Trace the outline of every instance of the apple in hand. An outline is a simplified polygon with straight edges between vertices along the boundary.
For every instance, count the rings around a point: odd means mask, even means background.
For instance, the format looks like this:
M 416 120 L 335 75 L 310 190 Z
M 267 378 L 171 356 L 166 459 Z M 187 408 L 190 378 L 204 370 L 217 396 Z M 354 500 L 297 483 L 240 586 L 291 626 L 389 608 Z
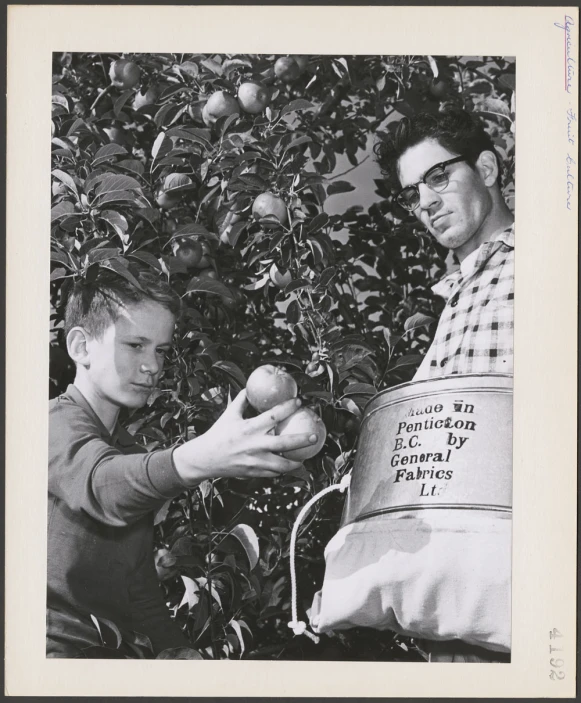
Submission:
M 246 389 L 247 400 L 256 411 L 263 412 L 281 403 L 296 397 L 298 390 L 296 382 L 289 373 L 282 369 L 269 364 L 256 368 L 248 378 Z
M 313 411 L 308 408 L 301 408 L 294 413 L 289 417 L 278 424 L 275 428 L 275 435 L 282 435 L 306 433 L 315 434 L 317 438 L 316 442 L 309 446 L 287 451 L 282 454 L 285 458 L 295 461 L 303 461 L 316 455 L 321 449 L 325 442 L 327 434 L 325 425 L 322 419 Z

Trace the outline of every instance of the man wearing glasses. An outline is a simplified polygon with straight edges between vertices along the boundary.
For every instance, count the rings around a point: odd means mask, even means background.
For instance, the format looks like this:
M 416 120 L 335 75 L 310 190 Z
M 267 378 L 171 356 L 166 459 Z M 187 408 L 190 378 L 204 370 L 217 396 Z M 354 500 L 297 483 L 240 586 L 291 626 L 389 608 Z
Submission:
M 457 373 L 513 373 L 514 218 L 502 195 L 499 159 L 489 136 L 478 122 L 464 111 L 449 111 L 435 115 L 424 113 L 401 121 L 393 138 L 383 146 L 378 160 L 385 173 L 400 186 L 395 199 L 401 207 L 414 214 L 439 243 L 453 252 L 460 268 L 434 287 L 434 291 L 446 299 L 447 303 L 439 322 L 434 341 L 414 379 L 418 380 Z
M 454 374 L 481 373 L 513 373 L 514 228 L 514 218 L 502 195 L 499 159 L 490 138 L 482 126 L 466 112 L 453 110 L 435 115 L 424 113 L 402 120 L 393 136 L 381 146 L 378 156 L 381 168 L 397 187 L 396 202 L 414 215 L 438 242 L 452 252 L 460 267 L 432 289 L 447 300 L 433 342 L 414 378 L 419 380 Z M 431 661 L 466 662 L 510 661 L 510 655 L 502 655 L 455 640 L 450 642 L 423 642 Z M 509 589 L 510 574 L 506 574 L 506 582 Z

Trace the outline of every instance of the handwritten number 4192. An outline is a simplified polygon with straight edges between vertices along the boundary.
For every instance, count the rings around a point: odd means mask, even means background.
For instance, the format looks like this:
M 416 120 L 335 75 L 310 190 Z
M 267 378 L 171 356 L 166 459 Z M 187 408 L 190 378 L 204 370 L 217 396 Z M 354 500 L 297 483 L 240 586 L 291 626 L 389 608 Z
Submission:
M 557 657 L 551 657 L 549 661 L 551 668 L 549 676 L 551 680 L 561 680 L 565 678 L 565 673 L 562 669 L 564 665 L 564 659 Z M 549 633 L 550 640 L 556 640 L 564 636 L 554 627 Z M 563 648 L 549 644 L 549 652 L 551 655 L 555 652 L 559 652 L 563 651 Z

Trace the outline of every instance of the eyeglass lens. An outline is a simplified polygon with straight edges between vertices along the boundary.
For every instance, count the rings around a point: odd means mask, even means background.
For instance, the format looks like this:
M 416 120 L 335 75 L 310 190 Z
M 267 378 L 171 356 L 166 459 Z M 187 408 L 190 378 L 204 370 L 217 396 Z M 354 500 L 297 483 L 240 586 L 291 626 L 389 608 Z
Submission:
M 437 192 L 442 190 L 449 184 L 449 177 L 446 171 L 445 167 L 439 165 L 427 173 L 424 179 L 425 184 L 431 189 Z M 400 192 L 398 200 L 402 206 L 409 210 L 413 210 L 418 206 L 420 199 L 419 189 L 417 185 L 413 185 L 406 188 Z

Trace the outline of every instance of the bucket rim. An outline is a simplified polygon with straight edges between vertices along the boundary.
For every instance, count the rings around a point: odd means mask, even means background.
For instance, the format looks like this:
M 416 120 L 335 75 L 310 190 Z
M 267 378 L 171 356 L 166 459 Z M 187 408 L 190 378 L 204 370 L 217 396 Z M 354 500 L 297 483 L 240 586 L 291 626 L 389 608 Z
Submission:
M 427 379 L 413 380 L 402 383 L 396 385 L 378 392 L 368 400 L 363 408 L 362 414 L 362 418 L 366 416 L 369 406 L 373 403 L 377 402 L 378 398 L 394 391 L 403 389 L 407 387 L 418 386 L 436 381 L 455 380 L 465 378 L 514 378 L 514 374 L 502 373 L 468 373 L 464 374 L 450 374 Z

